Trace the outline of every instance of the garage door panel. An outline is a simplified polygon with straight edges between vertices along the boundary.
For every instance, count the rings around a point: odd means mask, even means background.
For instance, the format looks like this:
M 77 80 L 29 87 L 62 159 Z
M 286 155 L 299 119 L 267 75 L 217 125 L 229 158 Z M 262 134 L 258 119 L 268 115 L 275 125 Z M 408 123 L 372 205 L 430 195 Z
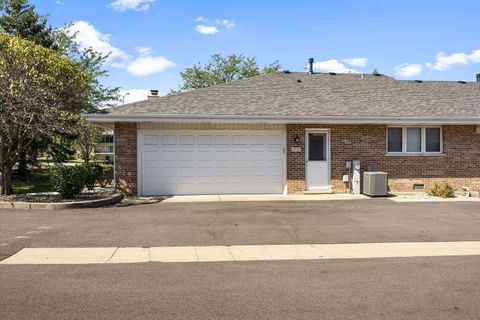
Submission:
M 158 143 L 158 135 L 145 135 L 144 138 L 144 145 L 157 145 Z
M 157 151 L 145 151 L 144 154 L 143 159 L 147 162 L 152 161 L 157 162 L 159 160 L 158 153 Z
M 175 150 L 165 150 L 161 151 L 161 157 L 162 161 L 176 161 L 177 159 L 177 151 Z
M 159 175 L 159 168 L 155 166 L 146 166 L 143 168 L 144 172 L 148 172 L 148 176 L 157 178 Z
M 196 168 L 194 167 L 180 167 L 179 170 L 179 176 L 182 177 L 195 177 L 196 175 Z
M 163 134 L 165 135 L 161 135 L 161 144 L 164 145 L 176 145 L 177 143 L 177 136 L 172 134 Z
M 198 145 L 211 146 L 213 143 L 213 136 L 211 135 L 199 135 L 198 138 Z
M 284 131 L 258 131 L 254 132 L 242 131 L 211 130 L 199 131 L 152 131 L 144 132 L 142 143 L 142 195 L 204 194 L 261 193 L 282 193 L 284 182 Z
M 248 137 L 245 135 L 233 135 L 231 140 L 233 145 L 237 145 L 235 146 L 242 145 L 247 145 Z
M 177 175 L 177 167 L 175 166 L 167 167 L 169 166 L 163 166 L 160 171 L 160 175 L 162 178 L 169 177 L 176 177 Z
M 191 161 L 195 161 L 195 151 L 193 150 L 180 150 L 179 153 L 179 160 L 182 161 L 186 161 L 190 162 Z
M 198 167 L 198 177 L 208 177 L 212 175 L 213 173 L 213 168 L 211 167 Z
M 179 144 L 182 145 L 194 145 L 195 143 L 195 136 L 193 135 L 180 135 L 179 140 Z

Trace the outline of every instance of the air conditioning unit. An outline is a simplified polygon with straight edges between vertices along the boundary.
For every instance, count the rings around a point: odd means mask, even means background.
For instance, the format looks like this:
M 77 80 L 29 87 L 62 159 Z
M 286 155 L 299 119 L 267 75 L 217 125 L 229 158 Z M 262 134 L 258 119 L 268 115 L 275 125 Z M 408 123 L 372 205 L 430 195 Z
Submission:
M 369 196 L 388 196 L 388 180 L 387 173 L 383 172 L 364 172 L 363 179 L 363 193 Z

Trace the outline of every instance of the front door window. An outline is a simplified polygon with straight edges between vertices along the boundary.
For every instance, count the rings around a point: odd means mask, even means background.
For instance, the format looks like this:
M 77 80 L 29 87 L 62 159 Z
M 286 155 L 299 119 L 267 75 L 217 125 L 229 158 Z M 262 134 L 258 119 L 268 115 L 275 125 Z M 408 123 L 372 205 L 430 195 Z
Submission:
M 326 134 L 324 133 L 309 133 L 309 144 L 308 151 L 309 149 L 308 161 L 325 161 L 326 159 Z

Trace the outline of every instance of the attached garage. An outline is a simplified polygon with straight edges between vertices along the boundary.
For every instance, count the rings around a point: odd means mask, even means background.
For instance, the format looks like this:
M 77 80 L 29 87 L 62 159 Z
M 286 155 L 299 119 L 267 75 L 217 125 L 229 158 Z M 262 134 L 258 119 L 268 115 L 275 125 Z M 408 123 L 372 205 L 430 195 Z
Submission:
M 138 163 L 138 178 L 139 194 L 147 196 L 154 195 L 230 194 L 283 194 L 286 190 L 286 160 L 285 153 L 286 135 L 285 130 L 146 130 L 140 129 L 137 138 L 139 154 Z

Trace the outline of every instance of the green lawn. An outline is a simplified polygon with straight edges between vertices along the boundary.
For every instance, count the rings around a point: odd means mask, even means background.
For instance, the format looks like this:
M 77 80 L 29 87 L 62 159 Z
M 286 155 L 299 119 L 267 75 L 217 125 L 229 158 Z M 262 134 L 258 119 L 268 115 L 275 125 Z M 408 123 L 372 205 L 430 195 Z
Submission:
M 51 185 L 14 185 L 13 188 L 13 193 L 16 194 L 34 193 L 45 192 L 51 192 L 55 191 Z
M 54 191 L 49 179 L 48 170 L 37 169 L 30 172 L 24 177 L 13 176 L 13 193 L 16 194 L 32 193 L 43 192 L 50 192 Z

